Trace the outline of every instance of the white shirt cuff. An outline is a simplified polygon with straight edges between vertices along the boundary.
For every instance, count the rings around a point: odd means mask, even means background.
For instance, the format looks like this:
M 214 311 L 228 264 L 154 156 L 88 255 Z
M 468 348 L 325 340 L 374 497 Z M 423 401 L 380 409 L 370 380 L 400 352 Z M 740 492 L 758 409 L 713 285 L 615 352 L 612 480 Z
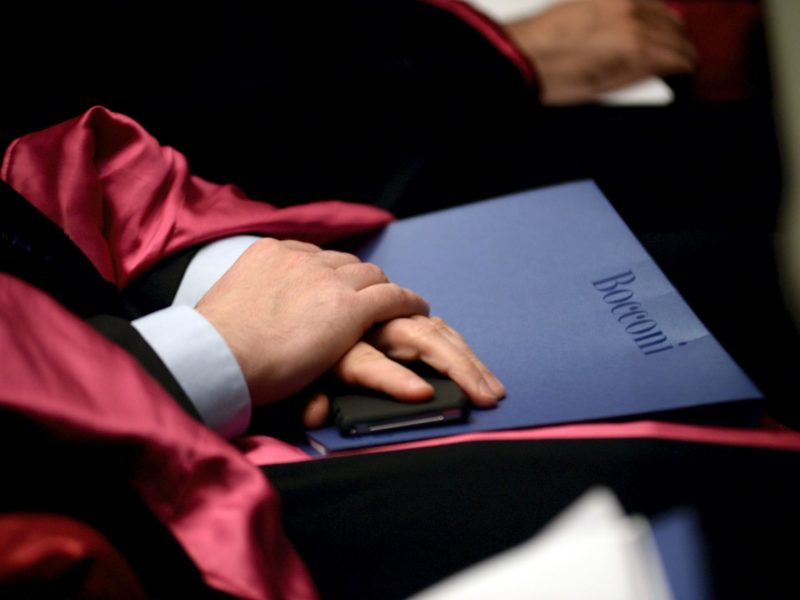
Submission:
M 194 307 L 202 297 L 234 263 L 248 247 L 261 238 L 257 236 L 245 235 L 238 235 L 212 242 L 202 248 L 192 259 L 181 281 L 172 304 Z
M 133 321 L 135 327 L 165 364 L 195 406 L 206 424 L 225 438 L 232 438 L 244 432 L 249 424 L 251 409 L 251 402 L 246 382 L 236 359 L 226 342 L 213 326 L 200 314 L 188 306 L 172 306 Z

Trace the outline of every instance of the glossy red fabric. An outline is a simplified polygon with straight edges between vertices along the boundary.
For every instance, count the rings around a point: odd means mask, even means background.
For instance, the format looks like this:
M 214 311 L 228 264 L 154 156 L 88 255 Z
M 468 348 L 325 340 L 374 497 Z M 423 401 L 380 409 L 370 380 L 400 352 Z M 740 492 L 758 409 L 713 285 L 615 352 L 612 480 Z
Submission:
M 87 525 L 61 515 L 47 514 L 13 513 L 0 516 L 0 588 L 12 597 L 21 598 L 55 597 L 60 595 L 91 600 L 145 600 L 146 594 L 130 567 L 103 535 Z
M 0 369 L 0 406 L 45 427 L 55 440 L 92 447 L 105 459 L 120 466 L 109 479 L 108 485 L 130 485 L 152 512 L 171 532 L 199 568 L 208 584 L 236 597 L 258 599 L 303 599 L 316 597 L 315 588 L 303 564 L 281 529 L 279 498 L 264 476 L 233 447 L 185 414 L 166 392 L 123 350 L 111 343 L 40 291 L 11 276 L 0 274 L 0 347 L 4 348 Z
M 383 226 L 393 219 L 391 214 L 378 208 L 335 201 L 326 201 L 279 209 L 271 205 L 249 199 L 232 185 L 218 185 L 191 175 L 185 157 L 174 149 L 162 146 L 132 119 L 100 107 L 94 107 L 77 118 L 15 140 L 4 155 L 0 176 L 64 230 L 90 259 L 104 277 L 122 287 L 162 258 L 185 247 L 231 234 L 248 232 L 321 244 L 343 236 L 360 233 Z

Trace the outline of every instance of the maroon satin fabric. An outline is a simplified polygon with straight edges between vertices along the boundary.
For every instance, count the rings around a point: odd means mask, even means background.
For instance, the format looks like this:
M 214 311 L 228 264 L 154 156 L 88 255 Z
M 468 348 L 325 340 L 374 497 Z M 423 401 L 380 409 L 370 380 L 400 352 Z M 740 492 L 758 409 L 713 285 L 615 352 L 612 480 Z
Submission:
M 13 513 L 0 515 L 0 589 L 17 598 L 55 597 L 60 595 L 91 600 L 144 600 L 146 595 L 131 567 L 102 534 L 85 524 L 61 515 L 48 514 Z
M 132 358 L 33 287 L 6 275 L 0 275 L 0 345 L 6 349 L 0 368 L 0 378 L 4 383 L 0 405 L 49 427 L 55 439 L 93 444 L 105 455 L 137 449 L 134 469 L 123 475 L 194 560 L 210 585 L 241 598 L 315 598 L 315 586 L 281 528 L 278 497 L 260 472 L 235 449 L 206 428 L 190 419 Z M 76 119 L 16 140 L 5 154 L 1 176 L 67 232 L 106 278 L 122 286 L 169 253 L 206 240 L 244 231 L 321 242 L 383 226 L 392 216 L 377 208 L 331 201 L 281 209 L 245 198 L 234 186 L 217 185 L 192 176 L 181 153 L 162 147 L 133 120 L 97 106 Z
M 343 236 L 362 233 L 383 226 L 392 220 L 391 214 L 378 208 L 332 200 L 279 209 L 271 205 L 249 199 L 233 185 L 219 185 L 191 175 L 185 157 L 174 149 L 162 146 L 132 119 L 100 107 L 94 107 L 75 119 L 15 140 L 6 151 L 0 171 L 0 176 L 65 231 L 89 258 L 104 277 L 122 287 L 165 256 L 191 245 L 233 234 L 247 232 L 322 244 Z
M 105 465 L 114 461 L 120 467 L 109 479 L 109 485 L 127 484 L 137 492 L 152 512 L 172 533 L 198 567 L 209 585 L 242 599 L 316 598 L 315 588 L 303 564 L 282 531 L 279 498 L 262 473 L 249 463 L 240 452 L 186 414 L 134 359 L 40 291 L 11 276 L 0 274 L 0 347 L 5 348 L 0 366 L 0 407 L 34 421 L 60 443 L 93 447 Z

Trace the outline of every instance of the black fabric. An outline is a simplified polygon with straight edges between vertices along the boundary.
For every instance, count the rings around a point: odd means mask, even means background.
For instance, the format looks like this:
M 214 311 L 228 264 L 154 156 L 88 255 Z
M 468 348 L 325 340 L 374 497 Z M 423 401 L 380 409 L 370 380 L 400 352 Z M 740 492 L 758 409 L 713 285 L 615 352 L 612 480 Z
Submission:
M 0 512 L 43 512 L 65 514 L 90 524 L 102 532 L 133 566 L 150 598 L 223 598 L 205 585 L 195 567 L 166 529 L 155 520 L 133 491 L 121 483 L 132 464 L 105 461 L 102 452 L 57 440 L 37 426 L 12 413 L 0 410 L 0 453 L 14 459 L 3 460 L 0 474 L 3 484 Z M 167 369 L 126 318 L 140 312 L 124 299 L 116 287 L 102 278 L 87 258 L 64 232 L 4 183 L 0 181 L 0 270 L 25 280 L 46 292 L 113 341 L 131 353 L 192 417 L 201 420 L 195 408 Z
M 190 400 L 183 389 L 159 357 L 147 343 L 138 331 L 127 320 L 107 315 L 99 315 L 88 319 L 88 324 L 107 338 L 133 355 L 137 360 L 181 406 L 188 414 L 201 423 L 202 419 L 195 406 Z
M 800 339 L 796 325 L 786 307 L 777 266 L 772 235 L 739 227 L 716 231 L 692 230 L 642 234 L 640 239 L 701 320 L 752 379 L 765 395 L 768 414 L 794 429 L 800 429 L 800 406 L 796 400 L 800 395 Z
M 3 81 L 14 93 L 4 98 L 10 118 L 0 128 L 0 143 L 74 116 L 97 103 L 135 118 L 159 140 L 187 154 L 193 172 L 213 181 L 237 183 L 251 196 L 279 204 L 334 197 L 365 202 L 388 202 L 402 193 L 425 164 L 453 148 L 471 121 L 487 114 L 515 113 L 511 106 L 537 102 L 516 69 L 475 30 L 447 12 L 414 0 L 269 1 L 139 2 L 127 0 L 70 2 L 41 1 L 10 6 L 1 26 L 0 55 L 15 57 L 4 63 Z
M 117 287 L 103 278 L 83 253 L 62 230 L 4 182 L 0 181 L 0 270 L 28 282 L 49 294 L 77 316 L 86 320 L 109 339 L 129 352 L 176 400 L 193 418 L 202 421 L 196 409 L 167 368 L 136 330 L 131 326 L 129 320 L 148 312 L 124 297 Z M 152 284 L 146 275 L 136 285 L 149 291 L 145 298 L 153 303 L 169 304 L 175 293 L 163 281 L 172 282 L 176 287 L 186 267 L 180 256 L 154 272 Z M 156 291 L 163 293 L 160 301 Z
M 131 565 L 144 588 L 148 598 L 168 599 L 181 598 L 215 599 L 228 597 L 206 586 L 198 570 L 166 528 L 154 518 L 137 494 L 125 481 L 135 469 L 135 455 L 120 443 L 107 453 L 95 444 L 80 444 L 71 439 L 59 439 L 59 435 L 12 412 L 0 411 L 0 451 L 5 458 L 0 463 L 0 477 L 3 482 L 3 492 L 0 496 L 0 511 L 63 514 L 88 524 L 100 531 Z
M 203 245 L 188 248 L 177 252 L 163 259 L 146 272 L 125 287 L 124 296 L 144 315 L 170 306 L 177 292 L 183 277 L 190 263 Z
M 101 312 L 114 315 L 123 316 L 131 314 L 131 307 L 127 306 L 117 288 L 102 277 L 89 260 L 63 231 L 8 185 L 0 180 L 0 271 L 14 275 L 40 288 L 56 298 L 71 311 L 84 318 Z
M 577 179 L 595 179 L 630 227 L 638 234 L 682 230 L 741 228 L 762 231 L 773 231 L 782 190 L 781 167 L 771 100 L 756 99 L 747 101 L 722 103 L 681 102 L 665 107 L 531 107 L 515 115 L 515 127 L 491 137 L 479 135 L 430 166 L 392 209 L 399 216 L 407 216 L 469 201 Z
M 798 592 L 794 564 L 800 548 L 800 511 L 796 511 L 800 490 L 800 456 L 795 453 L 669 441 L 630 439 L 475 443 L 368 456 L 326 459 L 315 462 L 268 467 L 264 469 L 284 500 L 284 524 L 325 598 L 403 598 L 468 565 L 528 539 L 583 492 L 595 485 L 609 486 L 621 500 L 626 511 L 655 518 L 674 508 L 690 506 L 697 511 L 708 552 L 715 598 L 794 598 Z

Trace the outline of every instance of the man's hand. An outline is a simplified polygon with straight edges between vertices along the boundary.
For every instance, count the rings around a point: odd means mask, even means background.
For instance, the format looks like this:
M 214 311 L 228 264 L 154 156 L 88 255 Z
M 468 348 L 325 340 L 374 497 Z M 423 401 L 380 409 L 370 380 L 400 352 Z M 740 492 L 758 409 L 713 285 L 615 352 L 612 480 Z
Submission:
M 659 0 L 574 0 L 554 7 L 542 14 L 507 25 L 508 35 L 530 59 L 539 73 L 542 90 L 542 101 L 547 104 L 568 104 L 590 101 L 599 94 L 653 75 L 668 75 L 688 73 L 694 69 L 696 58 L 695 51 L 685 35 L 682 21 Z
M 335 365 L 364 335 L 374 324 L 427 313 L 428 305 L 419 295 L 389 282 L 380 269 L 349 254 L 323 250 L 313 245 L 300 242 L 265 239 L 252 245 L 199 302 L 196 309 L 212 323 L 229 345 L 241 367 L 255 405 L 273 402 L 301 390 Z
M 329 370 L 345 382 L 382 391 L 404 401 L 423 401 L 434 392 L 428 383 L 397 361 L 424 361 L 457 382 L 476 406 L 493 407 L 505 392 L 502 385 L 472 351 L 462 337 L 439 318 L 427 318 L 428 304 L 415 293 L 389 282 L 380 269 L 349 254 L 324 250 L 307 243 L 266 239 L 253 244 L 198 303 L 197 310 L 215 326 L 231 348 L 241 367 L 255 405 L 269 404 L 302 390 Z M 320 426 L 328 416 L 328 397 L 316 392 L 308 400 L 301 416 L 306 427 Z
M 419 402 L 432 397 L 433 389 L 426 381 L 398 361 L 409 362 L 422 361 L 449 377 L 463 390 L 476 407 L 492 408 L 506 394 L 503 385 L 478 358 L 461 335 L 438 317 L 413 316 L 409 318 L 398 318 L 382 325 L 348 351 L 332 370 L 337 377 L 346 383 L 380 391 L 402 401 Z M 329 408 L 327 396 L 323 393 L 317 393 L 312 396 L 303 413 L 303 422 L 308 427 L 320 426 L 326 421 Z

